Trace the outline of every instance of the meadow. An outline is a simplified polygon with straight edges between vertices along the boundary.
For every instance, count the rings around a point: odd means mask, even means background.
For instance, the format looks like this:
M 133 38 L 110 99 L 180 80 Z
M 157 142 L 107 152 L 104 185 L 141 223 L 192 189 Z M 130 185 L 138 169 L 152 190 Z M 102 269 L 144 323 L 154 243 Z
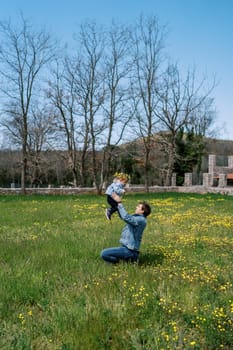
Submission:
M 22 196 L 18 195 L 0 196 L 0 350 L 100 350 L 104 349 L 123 350 L 208 350 L 233 349 L 233 264 L 233 197 L 221 195 L 201 195 L 170 193 L 162 194 L 125 194 L 124 203 L 129 212 L 134 212 L 137 202 L 145 198 L 151 205 L 152 209 L 143 238 L 139 263 L 111 265 L 101 260 L 100 253 L 104 248 L 118 245 L 121 230 L 124 224 L 116 214 L 110 223 L 103 214 L 106 206 L 105 196 L 89 195 L 67 196 L 50 196 L 42 195 Z

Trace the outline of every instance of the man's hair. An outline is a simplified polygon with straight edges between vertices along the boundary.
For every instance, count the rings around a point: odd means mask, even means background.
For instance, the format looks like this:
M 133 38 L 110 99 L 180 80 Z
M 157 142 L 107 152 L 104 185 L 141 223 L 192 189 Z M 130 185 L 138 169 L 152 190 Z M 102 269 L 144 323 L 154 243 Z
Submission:
M 151 211 L 151 207 L 150 206 L 147 202 L 143 201 L 139 203 L 142 205 L 142 208 L 144 211 L 143 215 L 146 217 L 149 215 L 150 215 Z

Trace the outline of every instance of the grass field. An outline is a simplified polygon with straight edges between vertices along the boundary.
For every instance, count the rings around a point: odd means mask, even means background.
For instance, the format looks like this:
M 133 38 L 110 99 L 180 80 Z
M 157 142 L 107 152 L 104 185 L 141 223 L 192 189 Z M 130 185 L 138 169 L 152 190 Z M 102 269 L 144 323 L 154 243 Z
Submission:
M 152 214 L 148 218 L 148 224 L 143 238 L 139 264 L 121 264 L 114 266 L 107 264 L 100 259 L 100 251 L 104 248 L 118 245 L 121 230 L 123 223 L 116 215 L 110 224 L 104 217 L 105 197 L 92 195 L 66 196 L 0 196 L 0 350 L 100 350 L 105 349 L 134 350 L 145 349 L 149 350 L 182 349 L 208 350 L 233 349 L 233 218 L 233 197 L 217 195 L 168 194 L 127 194 L 124 199 L 125 206 L 129 212 L 134 212 L 136 204 L 139 200 L 145 199 L 152 205 Z

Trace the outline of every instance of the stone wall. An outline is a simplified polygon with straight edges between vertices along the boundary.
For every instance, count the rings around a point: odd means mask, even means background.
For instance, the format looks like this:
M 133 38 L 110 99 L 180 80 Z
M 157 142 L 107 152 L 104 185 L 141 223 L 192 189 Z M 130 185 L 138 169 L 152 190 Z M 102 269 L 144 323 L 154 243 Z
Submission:
M 152 193 L 170 192 L 191 193 L 205 194 L 208 193 L 217 193 L 224 194 L 233 195 L 233 187 L 226 187 L 222 188 L 218 187 L 198 186 L 149 186 L 149 192 Z M 26 195 L 38 194 L 43 195 L 68 195 L 91 194 L 97 194 L 96 188 L 69 188 L 63 187 L 65 188 L 26 188 Z M 21 188 L 0 188 L 0 195 L 7 195 L 11 194 L 14 195 L 21 195 Z M 127 193 L 145 193 L 145 188 L 142 184 L 141 186 L 135 185 L 130 185 L 127 189 Z

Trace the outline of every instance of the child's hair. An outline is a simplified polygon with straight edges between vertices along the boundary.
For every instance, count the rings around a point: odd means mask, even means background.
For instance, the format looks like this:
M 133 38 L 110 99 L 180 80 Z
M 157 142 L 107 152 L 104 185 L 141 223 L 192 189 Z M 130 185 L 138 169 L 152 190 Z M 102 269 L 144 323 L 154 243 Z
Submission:
M 117 172 L 114 174 L 114 178 L 115 178 L 126 181 L 127 183 L 130 179 L 130 175 L 129 175 L 126 173 L 121 172 Z

